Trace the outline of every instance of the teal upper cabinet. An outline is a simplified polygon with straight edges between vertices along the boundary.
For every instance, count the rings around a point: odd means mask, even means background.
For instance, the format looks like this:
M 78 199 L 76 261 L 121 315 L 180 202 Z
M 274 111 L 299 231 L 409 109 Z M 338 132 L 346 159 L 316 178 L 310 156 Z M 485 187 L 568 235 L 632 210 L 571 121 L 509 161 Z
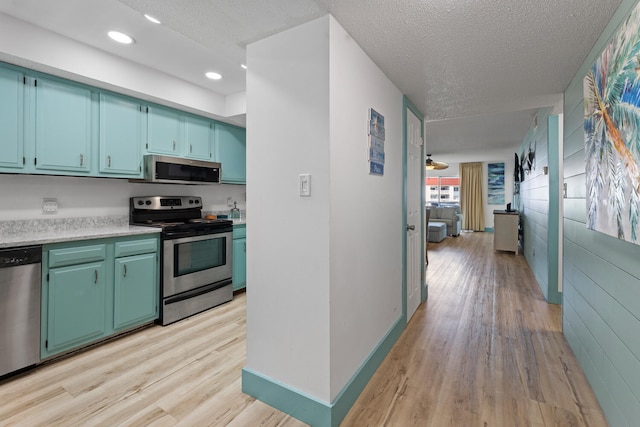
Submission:
M 217 153 L 216 160 L 221 163 L 222 175 L 222 183 L 246 184 L 246 129 L 222 123 L 216 123 L 216 137 Z
M 185 118 L 185 135 L 184 156 L 188 158 L 207 160 L 212 160 L 213 125 L 211 121 L 198 117 L 187 115 Z
M 45 170 L 84 172 L 91 172 L 91 149 L 92 143 L 91 120 L 91 93 L 89 89 L 42 78 L 34 79 L 35 91 L 35 135 L 36 169 Z
M 23 114 L 24 93 L 23 74 L 19 72 L 0 68 L 0 141 L 2 145 L 0 152 L 0 168 L 22 168 L 24 164 Z
M 183 130 L 183 119 L 182 114 L 178 111 L 158 106 L 150 106 L 148 109 L 148 124 L 147 143 L 146 148 L 149 153 L 163 154 L 175 156 L 179 156 L 182 152 Z
M 142 119 L 143 115 L 140 104 L 127 99 L 107 94 L 100 94 L 100 113 L 99 124 L 100 132 L 99 145 L 100 149 L 99 170 L 101 174 L 107 174 L 124 175 L 132 177 L 139 177 L 141 173 Z

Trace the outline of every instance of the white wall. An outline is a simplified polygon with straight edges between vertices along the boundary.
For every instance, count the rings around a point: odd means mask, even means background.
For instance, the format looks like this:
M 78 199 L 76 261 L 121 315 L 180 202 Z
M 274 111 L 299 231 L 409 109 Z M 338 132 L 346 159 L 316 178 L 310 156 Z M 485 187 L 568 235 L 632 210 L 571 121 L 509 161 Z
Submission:
M 327 16 L 252 44 L 247 47 L 247 187 L 248 211 L 256 212 L 247 228 L 247 281 L 252 284 L 247 289 L 247 368 L 267 376 L 325 402 L 329 402 L 329 233 L 330 229 L 329 126 L 329 20 Z M 298 193 L 298 174 L 311 174 L 311 197 L 300 197 Z
M 399 318 L 402 310 L 402 95 L 372 62 L 332 17 L 327 16 L 250 45 L 247 51 L 248 64 L 247 167 L 249 211 L 261 213 L 253 217 L 248 228 L 247 273 L 252 286 L 247 288 L 247 368 L 327 403 L 332 402 Z M 385 146 L 385 176 L 369 176 L 368 163 L 367 116 L 372 107 L 385 116 L 386 139 Z M 311 197 L 299 197 L 297 176 L 302 173 L 311 173 Z
M 402 94 L 378 68 L 332 16 L 330 22 L 330 188 L 331 203 L 330 224 L 330 241 L 331 385 L 331 401 L 335 398 L 367 357 L 401 315 L 402 309 L 402 187 Z M 385 117 L 385 168 L 383 176 L 369 175 L 369 164 L 367 160 L 368 141 L 365 127 L 369 108 L 373 108 Z
M 485 228 L 494 228 L 494 221 L 493 210 L 504 210 L 507 203 L 513 203 L 514 169 L 515 164 L 514 153 L 516 152 L 516 148 L 514 147 L 513 151 L 505 154 L 504 156 L 498 156 L 495 161 L 487 162 L 483 162 L 483 186 L 484 204 Z M 499 163 L 504 161 L 505 165 L 504 173 L 505 195 L 505 201 L 503 204 L 495 205 L 490 205 L 488 202 L 488 163 Z M 517 206 L 514 205 L 511 207 L 516 210 Z
M 208 211 L 222 211 L 231 209 L 226 204 L 227 197 L 232 197 L 243 210 L 245 206 L 245 185 L 174 185 L 130 183 L 125 179 L 116 179 L 30 175 L 14 175 L 0 174 L 0 200 L 4 201 L 0 210 L 0 220 L 45 219 L 76 217 L 94 217 L 129 214 L 129 198 L 136 196 L 165 195 L 190 195 L 203 197 L 203 210 Z M 43 215 L 41 207 L 43 198 L 56 198 L 58 202 L 58 215 Z
M 244 125 L 243 109 L 243 94 L 230 94 L 228 101 L 224 96 L 150 68 L 124 59 L 6 15 L 0 13 L 0 61 L 6 62 L 113 91 L 235 124 Z

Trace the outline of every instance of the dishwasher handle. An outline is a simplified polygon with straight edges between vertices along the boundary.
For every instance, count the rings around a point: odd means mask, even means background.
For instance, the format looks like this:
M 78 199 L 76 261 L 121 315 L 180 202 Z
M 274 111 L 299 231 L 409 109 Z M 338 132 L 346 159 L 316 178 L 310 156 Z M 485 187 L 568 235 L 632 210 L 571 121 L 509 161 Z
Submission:
M 24 265 L 41 263 L 42 257 L 42 246 L 36 246 L 17 247 L 6 249 L 0 249 L 0 269 Z

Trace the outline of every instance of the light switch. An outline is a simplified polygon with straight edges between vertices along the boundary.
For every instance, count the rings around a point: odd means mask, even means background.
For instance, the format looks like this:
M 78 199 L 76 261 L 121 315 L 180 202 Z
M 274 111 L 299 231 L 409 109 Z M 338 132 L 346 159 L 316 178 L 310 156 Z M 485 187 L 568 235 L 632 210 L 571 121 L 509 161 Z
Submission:
M 301 197 L 309 197 L 310 195 L 310 174 L 300 174 L 299 177 L 299 192 Z

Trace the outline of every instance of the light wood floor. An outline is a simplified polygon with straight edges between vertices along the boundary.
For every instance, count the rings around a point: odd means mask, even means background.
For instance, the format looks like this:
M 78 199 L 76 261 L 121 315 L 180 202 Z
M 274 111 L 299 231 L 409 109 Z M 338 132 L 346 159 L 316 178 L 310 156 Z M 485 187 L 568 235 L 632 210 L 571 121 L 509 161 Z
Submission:
M 403 334 L 367 386 L 343 422 L 343 426 L 572 426 L 607 426 L 606 421 L 579 365 L 561 332 L 561 307 L 547 304 L 523 256 L 505 252 L 494 253 L 492 246 L 493 235 L 489 233 L 464 233 L 458 238 L 448 237 L 441 243 L 429 243 L 429 263 L 426 276 L 429 287 L 429 299 L 416 312 Z
M 560 332 L 561 316 L 559 307 L 546 304 L 522 256 L 505 253 L 493 254 L 491 234 L 471 233 L 429 245 L 429 299 L 416 313 L 405 331 L 343 422 L 344 426 L 607 426 L 601 412 L 579 366 Z M 304 424 L 241 393 L 241 369 L 245 363 L 245 294 L 239 294 L 231 303 L 167 327 L 152 327 L 36 369 L 0 383 L 0 425 L 23 426 L 227 426 L 300 426 Z

